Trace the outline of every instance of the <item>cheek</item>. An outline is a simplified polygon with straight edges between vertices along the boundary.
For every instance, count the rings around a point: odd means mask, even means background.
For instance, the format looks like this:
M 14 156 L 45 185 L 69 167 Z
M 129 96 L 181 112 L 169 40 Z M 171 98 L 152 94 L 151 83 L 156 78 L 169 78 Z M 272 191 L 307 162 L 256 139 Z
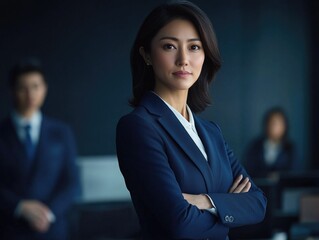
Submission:
M 174 62 L 174 56 L 170 55 L 172 54 L 166 54 L 160 51 L 156 51 L 158 52 L 154 52 L 154 54 L 152 58 L 152 61 L 153 67 L 158 68 L 167 68 L 171 67 L 171 66 Z
M 24 101 L 22 100 L 26 99 L 27 95 L 26 92 L 22 91 L 20 91 L 15 94 L 15 98 L 19 101 Z
M 156 61 L 153 61 L 152 64 L 153 69 L 154 73 L 157 78 L 162 78 L 167 75 L 167 71 L 168 72 L 170 68 L 168 62 L 164 60 L 166 59 L 164 58 L 157 58 Z
M 196 59 L 195 57 L 193 61 L 194 67 L 198 68 L 200 70 L 202 68 L 205 58 L 205 56 L 203 55 L 201 56 L 197 56 Z
M 193 60 L 192 65 L 192 69 L 194 76 L 196 79 L 200 76 L 202 69 L 205 58 L 203 57 L 198 57 L 194 59 Z
M 172 61 L 171 58 L 166 55 L 162 54 L 158 55 L 157 55 L 155 59 L 154 65 L 162 68 L 166 68 L 169 67 Z
M 37 91 L 36 97 L 37 101 L 42 102 L 45 97 L 45 91 L 39 91 L 38 93 Z

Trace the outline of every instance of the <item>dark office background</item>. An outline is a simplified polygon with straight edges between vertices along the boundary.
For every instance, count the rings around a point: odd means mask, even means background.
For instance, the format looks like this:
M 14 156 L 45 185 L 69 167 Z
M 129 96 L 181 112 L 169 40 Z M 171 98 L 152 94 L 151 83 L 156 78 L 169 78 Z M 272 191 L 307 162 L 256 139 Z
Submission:
M 0 119 L 4 118 L 9 112 L 9 97 L 6 86 L 8 71 L 16 61 L 27 56 L 33 56 L 42 60 L 49 84 L 49 93 L 43 110 L 46 114 L 63 120 L 71 125 L 77 138 L 79 155 L 103 155 L 115 153 L 115 130 L 118 119 L 130 110 L 127 102 L 131 94 L 131 84 L 129 60 L 129 51 L 138 28 L 146 14 L 162 1 L 133 1 L 79 0 L 75 1 L 1 0 L 0 8 Z M 318 3 L 314 0 L 213 0 L 194 0 L 208 15 L 212 21 L 216 31 L 224 64 L 211 89 L 214 104 L 201 116 L 215 121 L 222 126 L 225 137 L 240 158 L 248 141 L 260 133 L 263 113 L 272 106 L 281 106 L 286 109 L 290 122 L 291 137 L 297 145 L 301 167 L 319 166 L 316 153 L 319 146 L 318 117 L 318 82 L 319 44 Z

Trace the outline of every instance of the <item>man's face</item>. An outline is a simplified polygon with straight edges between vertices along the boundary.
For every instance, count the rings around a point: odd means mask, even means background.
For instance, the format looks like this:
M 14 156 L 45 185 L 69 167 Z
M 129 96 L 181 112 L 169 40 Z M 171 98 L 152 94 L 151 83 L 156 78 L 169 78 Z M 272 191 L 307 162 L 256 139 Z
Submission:
M 19 76 L 18 81 L 13 92 L 14 101 L 15 105 L 17 111 L 23 113 L 36 111 L 40 109 L 46 97 L 47 87 L 42 74 L 37 72 L 29 72 L 31 73 L 26 73 Z

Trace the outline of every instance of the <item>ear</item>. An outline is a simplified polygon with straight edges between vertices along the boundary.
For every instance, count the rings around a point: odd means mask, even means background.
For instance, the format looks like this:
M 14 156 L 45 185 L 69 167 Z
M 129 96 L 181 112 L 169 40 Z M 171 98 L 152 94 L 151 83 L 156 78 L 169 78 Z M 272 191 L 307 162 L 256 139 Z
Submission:
M 148 66 L 152 65 L 150 56 L 147 52 L 146 54 L 144 47 L 140 47 L 139 50 L 139 52 L 143 58 L 147 66 L 148 64 Z
M 46 82 L 44 85 L 44 97 L 46 98 L 48 90 L 48 85 Z

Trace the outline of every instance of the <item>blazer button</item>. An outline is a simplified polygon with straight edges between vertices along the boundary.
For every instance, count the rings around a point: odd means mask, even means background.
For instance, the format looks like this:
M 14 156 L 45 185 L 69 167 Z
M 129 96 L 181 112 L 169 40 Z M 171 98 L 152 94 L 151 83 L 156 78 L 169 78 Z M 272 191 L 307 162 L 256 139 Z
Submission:
M 228 222 L 230 221 L 229 216 L 227 214 L 225 217 L 225 221 Z
M 234 221 L 234 217 L 233 216 L 229 216 L 229 222 L 233 222 Z

